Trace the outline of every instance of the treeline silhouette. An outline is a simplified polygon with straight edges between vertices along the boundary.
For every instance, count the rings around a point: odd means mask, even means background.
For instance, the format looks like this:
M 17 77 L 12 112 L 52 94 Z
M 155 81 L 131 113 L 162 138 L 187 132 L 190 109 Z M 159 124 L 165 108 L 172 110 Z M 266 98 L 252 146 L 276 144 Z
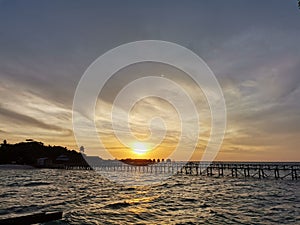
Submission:
M 67 166 L 69 165 L 74 166 L 78 165 L 79 166 L 88 166 L 82 155 L 78 152 L 74 150 L 69 150 L 65 147 L 57 146 L 49 146 L 51 145 L 46 146 L 41 142 L 39 142 L 29 139 L 30 141 L 13 144 L 8 144 L 6 140 L 4 140 L 0 148 L 0 164 L 18 164 L 25 165 L 38 166 L 38 160 L 42 158 L 46 158 L 53 165 L 57 165 L 62 164 Z M 69 160 L 63 161 L 58 160 L 60 156 L 63 156 Z

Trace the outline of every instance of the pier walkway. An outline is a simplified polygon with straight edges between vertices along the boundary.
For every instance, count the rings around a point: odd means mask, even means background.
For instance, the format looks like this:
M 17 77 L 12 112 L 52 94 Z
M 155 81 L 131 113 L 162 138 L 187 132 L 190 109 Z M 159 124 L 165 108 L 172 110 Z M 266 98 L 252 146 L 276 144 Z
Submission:
M 97 171 L 106 171 L 127 172 L 150 173 L 159 173 L 180 174 L 200 176 L 219 177 L 242 177 L 247 178 L 270 179 L 288 179 L 295 180 L 300 179 L 300 163 L 275 163 L 269 162 L 261 163 L 238 162 L 215 162 L 211 163 L 197 162 L 168 162 L 159 163 L 143 166 L 139 166 L 129 165 L 124 163 L 118 162 L 120 163 L 98 165 L 94 165 L 93 169 Z M 73 168 L 65 168 L 68 169 L 75 169 Z

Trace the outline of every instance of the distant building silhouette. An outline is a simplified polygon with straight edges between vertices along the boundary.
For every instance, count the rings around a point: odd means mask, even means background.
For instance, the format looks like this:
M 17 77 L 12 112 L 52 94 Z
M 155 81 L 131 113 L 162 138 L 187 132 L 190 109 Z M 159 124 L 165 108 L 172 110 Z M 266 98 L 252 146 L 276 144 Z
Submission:
M 52 165 L 52 160 L 46 157 L 42 158 L 38 158 L 37 161 L 37 166 L 41 167 L 50 166 Z
M 64 162 L 69 161 L 69 159 L 66 155 L 63 154 L 59 155 L 56 159 L 56 161 L 60 162 Z

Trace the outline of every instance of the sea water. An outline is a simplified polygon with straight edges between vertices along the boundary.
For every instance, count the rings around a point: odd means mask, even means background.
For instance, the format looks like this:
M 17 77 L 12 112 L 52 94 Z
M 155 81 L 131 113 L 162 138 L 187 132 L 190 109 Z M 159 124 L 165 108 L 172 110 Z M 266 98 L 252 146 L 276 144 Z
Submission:
M 181 175 L 176 175 L 157 183 L 153 183 L 137 186 L 133 183 L 128 182 L 124 184 L 108 180 L 99 173 L 94 171 L 34 169 L 30 170 L 0 170 L 0 219 L 15 216 L 25 215 L 30 213 L 60 211 L 64 212 L 63 219 L 54 223 L 45 224 L 300 224 L 300 181 L 284 180 L 265 180 L 223 177 L 224 178 Z M 118 172 L 115 176 L 124 176 L 123 172 Z M 155 179 L 155 174 L 151 174 L 149 179 Z

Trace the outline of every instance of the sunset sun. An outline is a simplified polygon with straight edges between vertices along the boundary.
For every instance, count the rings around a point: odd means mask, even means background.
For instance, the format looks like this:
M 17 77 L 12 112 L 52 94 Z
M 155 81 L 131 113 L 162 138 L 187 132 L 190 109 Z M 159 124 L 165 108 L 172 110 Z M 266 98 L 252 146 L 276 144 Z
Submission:
M 140 142 L 137 142 L 133 144 L 132 150 L 135 154 L 140 155 L 142 155 L 148 152 L 149 150 L 145 144 Z

